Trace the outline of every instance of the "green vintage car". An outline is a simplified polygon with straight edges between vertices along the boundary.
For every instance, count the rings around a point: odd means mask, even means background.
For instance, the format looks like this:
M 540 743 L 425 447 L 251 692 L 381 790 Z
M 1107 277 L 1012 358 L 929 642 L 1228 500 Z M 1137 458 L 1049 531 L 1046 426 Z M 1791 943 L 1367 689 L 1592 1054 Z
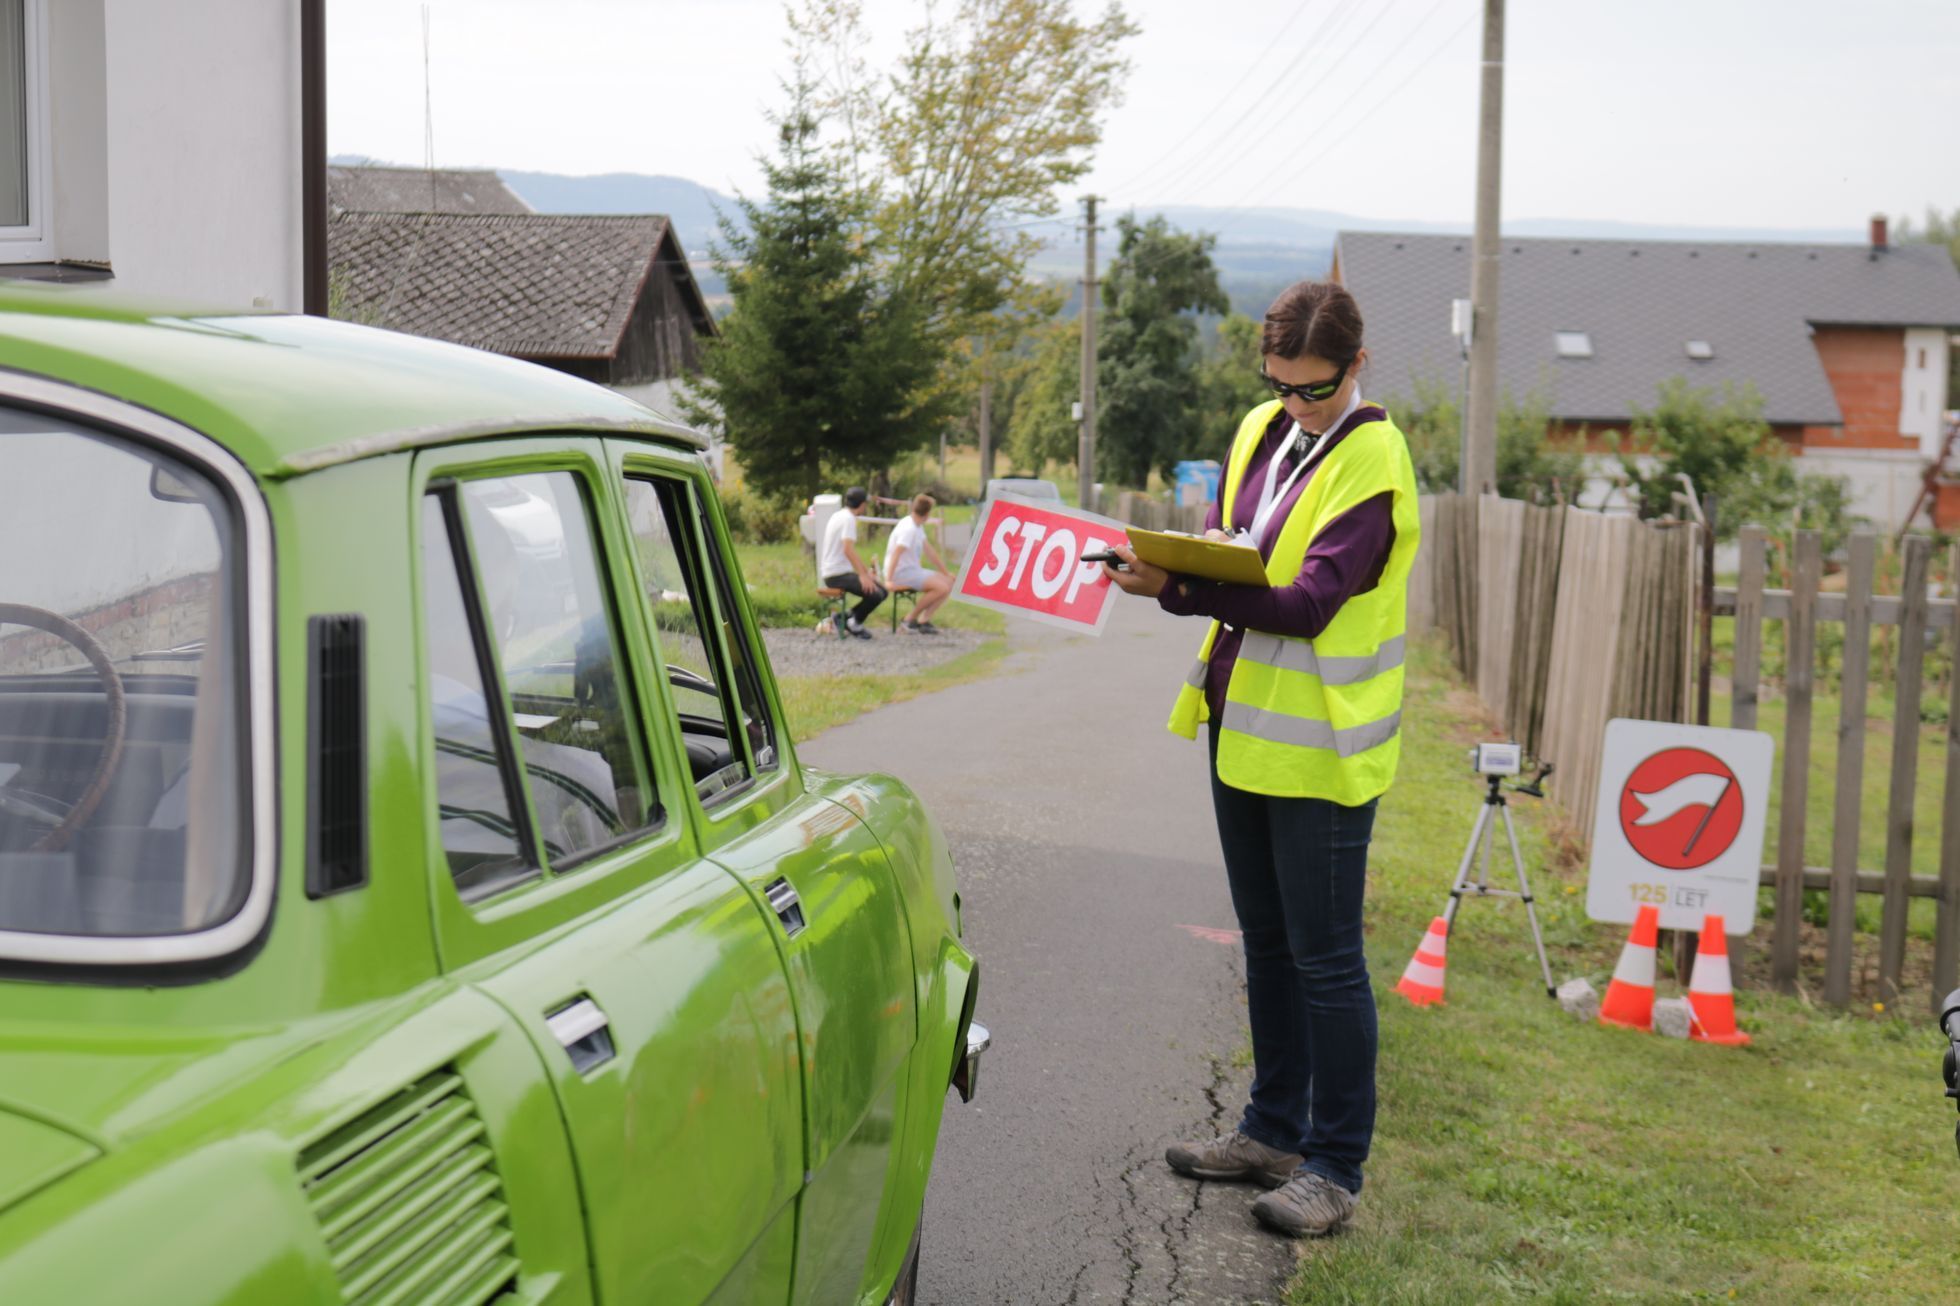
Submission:
M 944 839 L 911 793 L 890 776 L 835 777 L 799 764 L 696 435 L 613 393 L 529 364 L 326 320 L 155 309 L 63 289 L 0 290 L 0 1303 L 874 1303 L 911 1300 L 925 1190 L 949 1083 L 969 1096 L 986 1033 L 972 1018 L 977 982 Z

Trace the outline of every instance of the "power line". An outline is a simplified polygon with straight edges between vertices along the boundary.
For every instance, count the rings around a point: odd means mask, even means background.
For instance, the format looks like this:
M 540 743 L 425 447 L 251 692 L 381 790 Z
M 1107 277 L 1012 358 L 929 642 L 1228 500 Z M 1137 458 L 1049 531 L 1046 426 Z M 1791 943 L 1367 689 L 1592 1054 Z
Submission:
M 1220 157 L 1209 158 L 1201 170 L 1201 179 L 1190 183 L 1195 189 L 1202 190 L 1229 174 L 1248 154 L 1266 143 L 1261 137 L 1253 136 L 1235 151 Z M 1376 10 L 1373 20 L 1366 25 L 1333 63 L 1336 69 L 1343 67 L 1348 57 L 1358 51 L 1367 38 L 1398 4 L 1400 0 L 1389 0 Z M 1301 105 L 1334 85 L 1331 77 L 1314 83 L 1295 106 L 1296 111 Z M 1359 80 L 1358 86 L 1364 86 L 1384 68 L 1395 60 L 1392 54 L 1382 60 Z M 1323 123 L 1317 130 L 1324 135 L 1329 128 Z M 1343 107 L 1354 102 L 1351 94 L 1345 99 Z
M 1392 99 L 1436 61 L 1479 16 L 1473 10 L 1427 55 L 1382 95 L 1369 103 L 1366 113 L 1371 113 Z M 1218 211 L 1221 216 L 1241 210 L 1271 183 L 1263 179 L 1233 203 Z M 1332 142 L 1296 166 L 1302 169 L 1309 168 L 1327 155 L 1340 142 Z M 1138 260 L 1130 265 L 1134 270 L 1150 270 L 1162 260 Z M 1425 22 L 1445 0 L 1438 0 L 1421 22 Z M 1213 234 L 1220 234 L 1231 225 L 1223 222 Z
M 1302 62 L 1319 49 L 1323 40 L 1331 40 L 1345 25 L 1349 16 L 1358 11 L 1354 0 L 1342 0 L 1341 6 L 1328 15 L 1321 25 L 1302 47 L 1300 51 L 1239 115 L 1215 136 L 1213 147 L 1229 138 L 1257 111 L 1269 102 L 1275 91 L 1285 84 Z
M 1177 142 L 1159 153 L 1152 162 L 1117 189 L 1128 192 L 1145 180 L 1154 176 L 1220 112 L 1231 99 L 1231 95 L 1222 95 L 1214 98 L 1211 109 Z M 1314 0 L 1302 0 L 1267 46 L 1268 53 L 1276 49 L 1293 26 Z M 1248 68 L 1246 76 L 1250 76 L 1252 70 Z M 1243 85 L 1243 78 L 1236 84 Z

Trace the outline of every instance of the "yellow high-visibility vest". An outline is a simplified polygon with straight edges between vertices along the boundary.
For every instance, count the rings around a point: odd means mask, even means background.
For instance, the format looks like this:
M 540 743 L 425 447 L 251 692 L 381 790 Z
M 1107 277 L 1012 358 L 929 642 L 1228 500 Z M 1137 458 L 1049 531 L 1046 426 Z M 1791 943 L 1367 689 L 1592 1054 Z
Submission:
M 1319 798 L 1354 807 L 1377 797 L 1391 785 L 1399 759 L 1407 608 L 1407 581 L 1420 539 L 1416 482 L 1404 437 L 1390 420 L 1359 424 L 1329 450 L 1288 514 L 1265 568 L 1271 585 L 1292 584 L 1315 537 L 1350 509 L 1385 492 L 1392 493 L 1393 547 L 1376 587 L 1347 599 L 1317 639 L 1305 640 L 1246 629 L 1229 682 L 1218 739 L 1218 777 L 1233 788 L 1274 796 Z M 1250 410 L 1237 431 L 1222 486 L 1220 519 L 1229 525 L 1246 468 L 1282 403 L 1276 399 Z M 1189 739 L 1210 716 L 1204 693 L 1207 665 L 1221 626 L 1213 621 L 1171 715 L 1169 729 Z

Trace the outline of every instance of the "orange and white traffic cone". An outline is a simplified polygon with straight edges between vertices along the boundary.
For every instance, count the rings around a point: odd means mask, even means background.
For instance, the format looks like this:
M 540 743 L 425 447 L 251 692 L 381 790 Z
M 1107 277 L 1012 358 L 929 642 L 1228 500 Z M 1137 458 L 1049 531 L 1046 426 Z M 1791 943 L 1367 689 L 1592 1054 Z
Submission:
M 1443 1003 L 1448 927 L 1445 919 L 1439 916 L 1433 919 L 1424 938 L 1415 952 L 1395 990 L 1417 1006 Z
M 1599 1022 L 1651 1032 L 1655 991 L 1658 908 L 1650 904 L 1640 907 L 1628 941 L 1625 945 L 1600 1008 Z
M 1751 1038 L 1737 1028 L 1723 916 L 1710 914 L 1705 916 L 1687 996 L 1694 1016 L 1690 1033 L 1691 1039 L 1732 1046 L 1747 1046 Z

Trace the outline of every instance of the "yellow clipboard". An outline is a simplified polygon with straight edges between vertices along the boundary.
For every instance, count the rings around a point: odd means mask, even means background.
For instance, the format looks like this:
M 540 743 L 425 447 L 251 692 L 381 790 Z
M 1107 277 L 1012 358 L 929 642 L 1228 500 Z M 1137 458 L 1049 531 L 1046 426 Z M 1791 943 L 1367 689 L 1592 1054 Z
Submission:
M 1130 526 L 1127 531 L 1130 546 L 1139 559 L 1178 574 L 1237 584 L 1270 588 L 1263 561 L 1255 546 L 1223 543 L 1202 537 L 1173 532 L 1158 532 Z

